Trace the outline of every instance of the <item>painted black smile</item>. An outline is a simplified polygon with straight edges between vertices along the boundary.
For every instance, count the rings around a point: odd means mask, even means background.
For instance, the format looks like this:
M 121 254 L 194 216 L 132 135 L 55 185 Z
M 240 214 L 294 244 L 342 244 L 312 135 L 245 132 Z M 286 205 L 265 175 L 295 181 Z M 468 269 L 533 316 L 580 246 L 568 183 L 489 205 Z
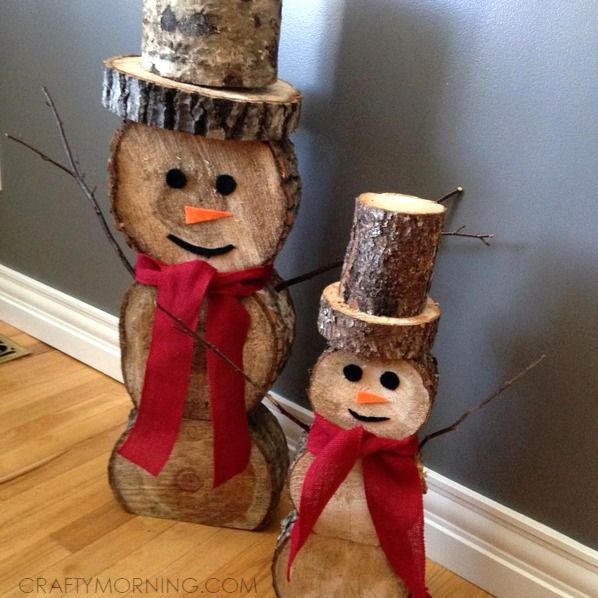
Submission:
M 222 247 L 214 248 L 207 248 L 194 245 L 170 233 L 167 238 L 180 247 L 197 255 L 208 258 L 224 255 L 235 249 L 235 246 L 230 244 Z
M 361 415 L 350 409 L 348 410 L 351 416 L 360 421 L 373 423 L 378 422 L 388 421 L 391 419 L 387 417 L 367 416 Z

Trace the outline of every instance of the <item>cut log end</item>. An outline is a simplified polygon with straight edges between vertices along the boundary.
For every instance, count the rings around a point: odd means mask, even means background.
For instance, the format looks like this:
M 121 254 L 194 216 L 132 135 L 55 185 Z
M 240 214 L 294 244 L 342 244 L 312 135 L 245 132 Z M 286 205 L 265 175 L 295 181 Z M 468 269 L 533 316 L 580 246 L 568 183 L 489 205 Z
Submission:
M 110 194 L 118 228 L 124 232 L 131 246 L 165 263 L 179 263 L 199 258 L 192 246 L 212 248 L 232 245 L 234 249 L 215 255 L 198 255 L 220 271 L 227 272 L 271 263 L 280 249 L 293 222 L 300 198 L 300 182 L 292 142 L 224 141 L 177 132 L 165 131 L 129 122 L 114 137 L 110 162 Z M 191 225 L 186 221 L 186 211 L 189 207 L 231 212 L 233 217 Z M 233 179 L 234 190 L 224 195 L 217 189 L 220 175 Z M 181 186 L 173 186 L 167 177 L 172 171 L 182 178 Z M 173 242 L 171 234 L 178 238 L 179 242 Z
M 280 372 L 288 356 L 293 338 L 295 319 L 294 312 L 288 293 L 275 293 L 270 285 L 242 302 L 252 319 L 244 349 L 244 370 L 260 388 L 269 388 Z M 156 289 L 135 283 L 128 291 L 122 305 L 120 324 L 123 374 L 126 386 L 135 405 L 140 404 L 147 359 L 150 350 L 151 334 L 155 313 Z M 188 390 L 185 400 L 184 418 L 192 419 L 209 420 L 211 415 L 206 365 L 206 348 L 196 340 Z M 260 391 L 250 384 L 245 384 L 245 404 L 248 411 L 253 410 L 263 398 Z M 204 311 L 198 334 L 204 335 Z
M 376 208 L 387 211 L 413 215 L 422 215 L 443 214 L 447 211 L 442 205 L 430 200 L 422 199 L 418 197 L 400 194 L 388 193 L 364 193 L 358 197 L 358 202 L 370 208 Z
M 437 382 L 436 360 L 427 354 L 415 360 L 357 356 L 353 352 L 330 350 L 324 352 L 313 369 L 309 389 L 310 400 L 316 412 L 334 424 L 344 429 L 351 429 L 358 424 L 376 436 L 400 440 L 416 434 L 428 419 L 435 397 Z M 346 374 L 347 369 L 359 370 L 359 379 L 348 378 Z M 395 385 L 385 386 L 384 379 L 389 376 L 396 381 Z M 367 418 L 384 418 L 377 420 L 367 422 Z
M 284 435 L 273 415 L 261 405 L 250 417 L 249 422 L 253 443 L 250 463 L 247 469 L 216 489 L 212 488 L 214 471 L 212 450 L 213 438 L 211 423 L 205 421 L 183 420 L 180 433 L 168 463 L 159 475 L 154 477 L 119 455 L 117 450 L 128 434 L 123 435 L 113 453 L 109 466 L 110 483 L 117 498 L 126 510 L 139 515 L 177 520 L 216 526 L 252 530 L 259 529 L 268 523 L 277 506 L 288 468 L 288 451 Z

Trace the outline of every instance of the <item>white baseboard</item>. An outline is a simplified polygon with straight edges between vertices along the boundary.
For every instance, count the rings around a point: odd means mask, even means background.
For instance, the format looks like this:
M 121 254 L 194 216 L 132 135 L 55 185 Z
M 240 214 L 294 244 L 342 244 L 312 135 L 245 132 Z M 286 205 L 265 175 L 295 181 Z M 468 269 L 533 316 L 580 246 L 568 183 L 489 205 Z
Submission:
M 122 380 L 119 343 L 118 318 L 88 304 L 0 264 L 0 319 L 20 329 L 67 354 L 116 379 Z
M 479 494 L 428 469 L 427 474 L 429 491 L 425 499 L 427 553 L 430 558 L 500 598 L 540 598 L 559 597 L 592 598 L 598 596 L 598 552 L 571 539 L 566 536 Z M 81 361 L 121 381 L 117 318 L 17 272 L 0 265 L 0 318 Z M 299 419 L 309 423 L 312 418 L 311 412 L 282 397 L 278 397 L 282 404 Z M 278 413 L 291 447 L 295 446 L 300 434 L 299 428 Z

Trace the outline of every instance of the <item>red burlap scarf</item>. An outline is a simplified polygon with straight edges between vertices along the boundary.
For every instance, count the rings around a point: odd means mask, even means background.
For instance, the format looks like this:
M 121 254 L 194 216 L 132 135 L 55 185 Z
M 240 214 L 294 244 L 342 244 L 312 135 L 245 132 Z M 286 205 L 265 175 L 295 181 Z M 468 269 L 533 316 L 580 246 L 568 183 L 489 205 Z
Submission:
M 312 529 L 328 502 L 345 479 L 358 459 L 362 459 L 365 491 L 368 507 L 382 548 L 392 568 L 403 581 L 414 598 L 424 598 L 428 595 L 425 586 L 425 555 L 423 529 L 423 489 L 418 469 L 414 459 L 418 451 L 418 441 L 415 435 L 402 440 L 395 440 L 378 437 L 366 431 L 361 426 L 344 430 L 317 414 L 309 435 L 307 449 L 316 457 L 307 472 L 302 488 L 298 519 L 293 525 L 287 573 L 289 577 L 294 559 L 307 540 Z
M 272 273 L 272 266 L 258 267 L 238 272 L 220 273 L 205 261 L 197 260 L 168 266 L 140 253 L 136 265 L 136 280 L 143 284 L 157 287 L 157 307 L 155 311 L 151 342 L 140 403 L 135 424 L 118 453 L 154 475 L 158 475 L 168 460 L 178 435 L 191 373 L 194 339 L 159 307 L 175 316 L 189 329 L 195 331 L 198 326 L 202 304 L 207 298 L 207 314 L 204 337 L 240 368 L 243 368 L 243 349 L 250 324 L 250 318 L 240 299 L 249 296 L 265 286 Z M 211 350 L 206 349 L 207 372 L 214 440 L 214 488 L 244 470 L 249 462 L 251 446 L 244 399 L 245 379 Z

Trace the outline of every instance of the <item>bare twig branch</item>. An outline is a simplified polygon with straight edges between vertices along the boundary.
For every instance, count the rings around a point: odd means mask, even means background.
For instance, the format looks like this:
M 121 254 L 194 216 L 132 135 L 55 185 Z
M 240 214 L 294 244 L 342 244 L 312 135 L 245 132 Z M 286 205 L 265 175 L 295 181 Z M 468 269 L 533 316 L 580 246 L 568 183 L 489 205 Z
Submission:
M 58 168 L 70 176 L 75 178 L 75 173 L 70 170 L 62 164 L 55 160 L 51 158 L 47 155 L 23 140 L 20 139 L 8 133 L 4 133 L 4 136 L 10 140 L 15 142 L 25 147 L 34 153 L 38 155 L 41 159 L 50 163 Z
M 342 267 L 343 263 L 343 260 L 339 260 L 314 270 L 288 280 L 282 282 L 275 287 L 276 291 L 280 291 L 314 278 L 335 269 Z M 476 239 L 480 240 L 485 245 L 489 247 L 491 246 L 488 241 L 496 236 L 489 233 L 477 234 L 461 232 L 467 227 L 463 226 L 454 231 L 446 231 L 441 234 L 444 236 L 455 236 Z
M 435 202 L 439 203 L 443 203 L 454 197 L 463 193 L 464 191 L 463 187 L 459 186 L 459 187 L 444 195 Z
M 542 354 L 539 358 L 535 360 L 514 376 L 500 385 L 492 394 L 482 401 L 472 407 L 460 417 L 452 424 L 428 435 L 420 442 L 420 450 L 431 440 L 443 435 L 457 430 L 460 425 L 473 414 L 482 409 L 499 397 L 509 388 L 518 382 L 527 374 L 542 362 L 546 358 L 546 354 Z
M 125 267 L 131 275 L 134 275 L 134 269 L 117 242 L 111 230 L 96 198 L 93 190 L 87 185 L 84 175 L 72 150 L 66 134 L 63 121 L 47 88 L 43 86 L 42 90 L 46 99 L 47 104 L 54 118 L 67 159 L 74 176 L 73 177 L 90 203 L 100 223 L 102 229 L 109 242 Z
M 53 115 L 70 168 L 66 167 L 25 141 L 7 134 L 6 137 L 22 145 L 67 174 L 75 180 L 92 207 L 110 244 L 129 273 L 133 276 L 135 275 L 134 269 L 120 248 L 105 218 L 95 195 L 97 187 L 90 188 L 87 184 L 78 159 L 72 151 L 64 126 L 63 121 L 48 90 L 44 86 L 43 90 L 47 104 Z M 268 400 L 285 416 L 305 430 L 310 429 L 280 405 L 278 401 L 252 379 L 215 345 L 204 338 L 197 332 L 189 329 L 183 321 L 158 303 L 158 308 L 176 323 L 183 333 L 188 334 L 207 349 L 212 351 Z
M 279 283 L 275 288 L 276 291 L 280 291 L 288 288 L 321 275 L 335 269 L 339 268 L 343 265 L 343 261 L 340 260 L 301 275 Z
M 490 247 L 489 240 L 494 238 L 496 236 L 492 233 L 488 233 L 478 234 L 461 232 L 466 229 L 466 226 L 462 226 L 454 231 L 446 231 L 441 234 L 444 236 L 452 236 L 470 238 L 477 239 L 481 241 L 485 246 Z
M 310 430 L 310 426 L 306 424 L 300 420 L 283 407 L 271 394 L 266 394 L 265 397 L 286 417 L 306 432 Z

